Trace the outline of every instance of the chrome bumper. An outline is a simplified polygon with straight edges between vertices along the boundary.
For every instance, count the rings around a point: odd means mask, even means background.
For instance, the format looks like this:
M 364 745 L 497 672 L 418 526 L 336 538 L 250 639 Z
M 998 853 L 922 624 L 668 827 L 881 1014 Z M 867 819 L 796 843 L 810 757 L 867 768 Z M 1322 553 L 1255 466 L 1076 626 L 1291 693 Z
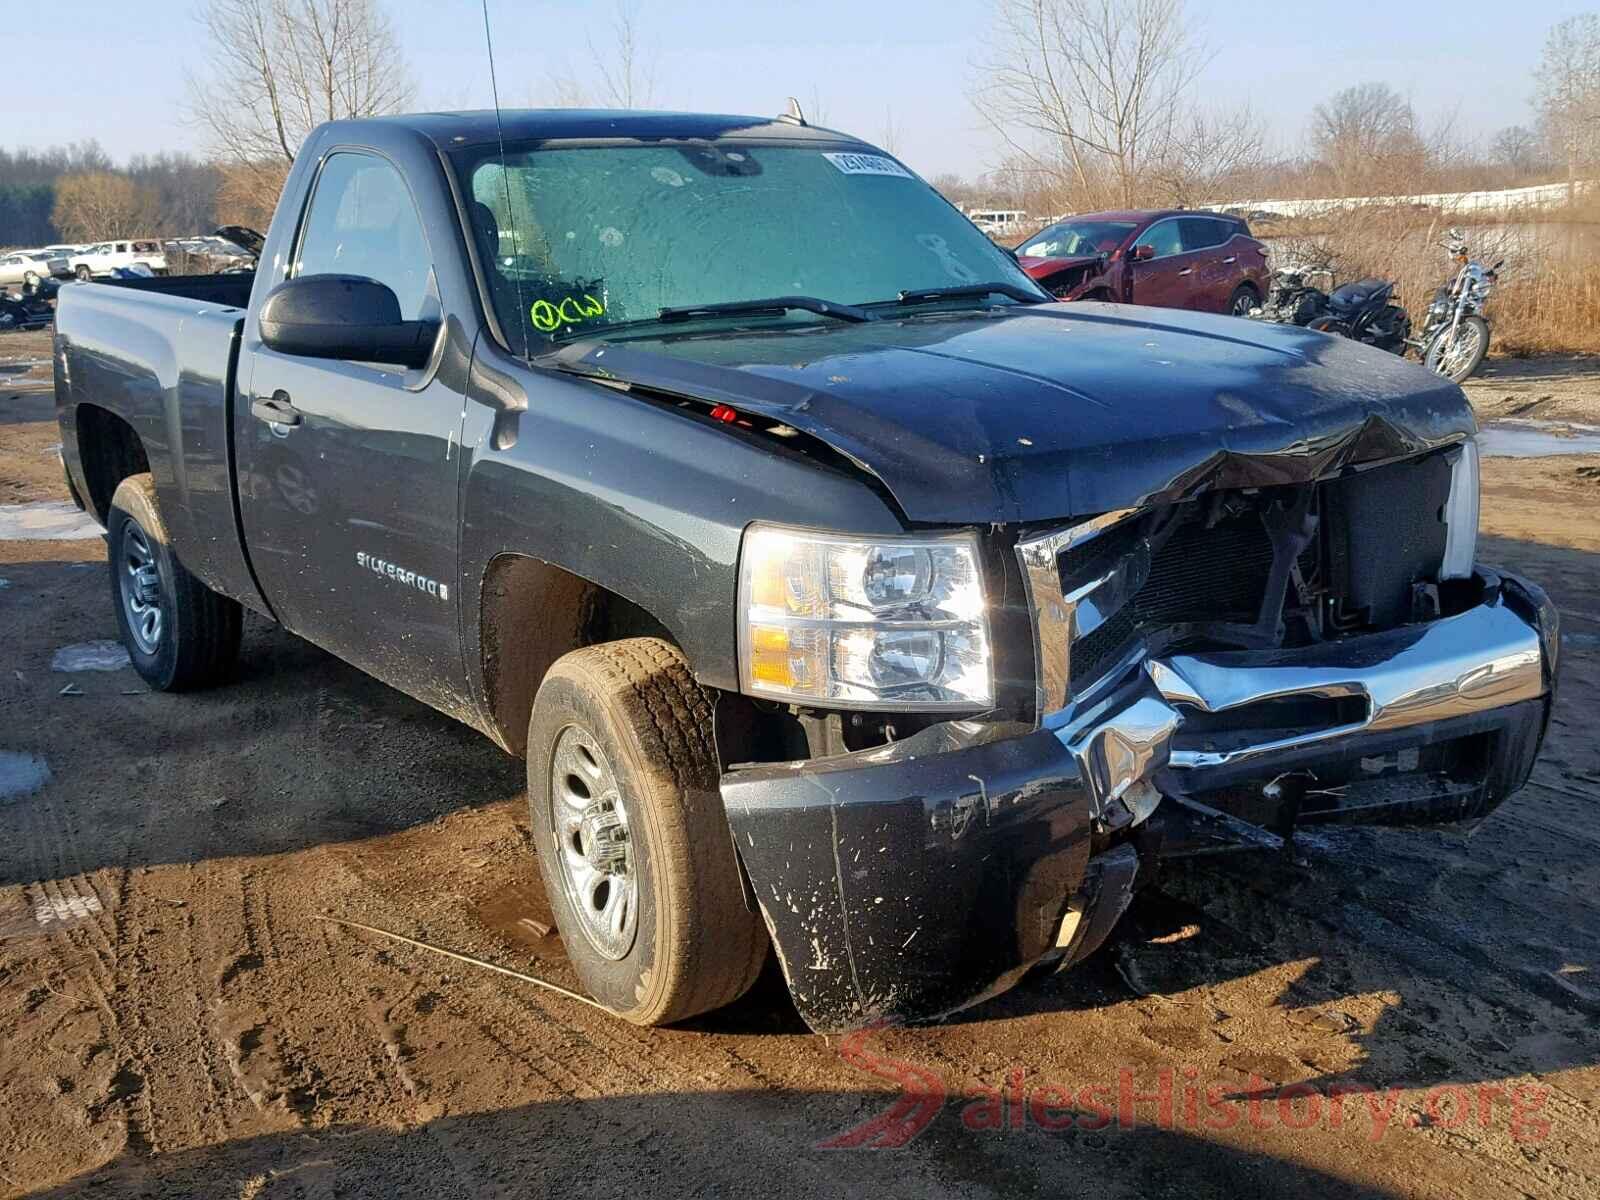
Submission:
M 1160 798 L 1152 778 L 1158 771 L 1197 772 L 1258 761 L 1265 773 L 1274 759 L 1321 747 L 1336 755 L 1340 744 L 1367 734 L 1391 733 L 1498 710 L 1546 695 L 1554 685 L 1557 617 L 1547 600 L 1510 579 L 1482 603 L 1462 613 L 1424 624 L 1292 650 L 1234 651 L 1146 659 L 1138 673 L 1086 712 L 1057 714 L 1068 719 L 1054 733 L 1077 759 L 1091 802 L 1092 815 L 1103 828 L 1142 821 Z M 1224 749 L 1179 746 L 1185 719 L 1196 714 L 1233 714 L 1248 728 L 1252 706 L 1285 700 L 1344 701 L 1361 713 L 1357 719 Z M 1505 592 L 1515 587 L 1515 605 Z

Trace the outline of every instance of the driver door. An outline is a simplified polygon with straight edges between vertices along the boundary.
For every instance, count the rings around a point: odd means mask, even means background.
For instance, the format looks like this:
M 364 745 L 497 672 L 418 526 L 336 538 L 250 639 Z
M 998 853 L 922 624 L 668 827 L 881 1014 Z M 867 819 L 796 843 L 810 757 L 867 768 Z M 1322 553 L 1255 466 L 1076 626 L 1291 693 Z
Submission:
M 263 594 L 284 626 L 399 689 L 436 706 L 466 692 L 459 643 L 457 574 L 459 439 L 464 397 L 433 370 L 294 356 L 273 351 L 254 338 L 244 347 L 235 420 L 242 514 L 246 545 Z M 324 273 L 375 279 L 395 292 L 406 320 L 442 317 L 429 243 L 408 187 L 395 165 L 376 153 L 342 150 L 329 155 L 320 168 L 287 273 L 291 278 Z M 271 421 L 272 413 L 286 414 L 289 423 Z

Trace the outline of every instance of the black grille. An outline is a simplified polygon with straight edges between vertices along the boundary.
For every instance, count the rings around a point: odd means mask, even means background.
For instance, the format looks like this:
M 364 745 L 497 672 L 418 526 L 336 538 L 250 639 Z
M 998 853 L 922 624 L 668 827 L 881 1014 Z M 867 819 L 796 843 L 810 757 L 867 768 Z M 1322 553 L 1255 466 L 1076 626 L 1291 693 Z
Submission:
M 1162 523 L 1161 513 L 1131 520 L 1062 553 L 1057 562 L 1065 592 L 1095 577 L 1126 557 L 1142 537 L 1158 542 L 1145 583 L 1125 606 L 1071 647 L 1070 673 L 1076 689 L 1095 679 L 1131 648 L 1134 639 L 1163 633 L 1164 647 L 1197 648 L 1174 637 L 1175 626 L 1257 622 L 1275 555 L 1261 509 L 1273 502 L 1271 490 L 1221 503 L 1194 502 L 1166 511 L 1180 522 L 1164 540 L 1151 531 Z M 1301 580 L 1317 595 L 1339 603 L 1363 629 L 1390 628 L 1406 620 L 1414 582 L 1434 578 L 1443 552 L 1444 529 L 1438 517 L 1449 488 L 1449 463 L 1439 454 L 1370 470 L 1318 485 L 1319 530 L 1299 558 Z M 1304 618 L 1293 630 L 1306 637 Z M 1293 606 L 1298 600 L 1291 586 L 1288 599 Z
M 1150 577 L 1131 603 L 1138 623 L 1163 625 L 1189 621 L 1255 621 L 1273 561 L 1272 543 L 1259 515 L 1251 512 L 1206 529 L 1199 521 L 1186 524 L 1175 531 L 1152 559 Z
M 1071 653 L 1071 676 L 1079 682 L 1091 681 L 1111 666 L 1136 637 L 1158 629 L 1189 623 L 1232 622 L 1251 624 L 1257 619 L 1273 562 L 1272 542 L 1259 514 L 1251 510 L 1207 527 L 1198 512 L 1183 521 L 1152 556 L 1149 577 L 1130 602 L 1104 623 L 1074 644 Z M 1104 554 L 1107 560 L 1124 555 L 1145 531 L 1135 522 L 1126 527 L 1065 553 L 1059 561 L 1065 589 L 1094 576 Z M 1302 559 L 1302 571 L 1311 571 L 1317 551 L 1311 546 Z

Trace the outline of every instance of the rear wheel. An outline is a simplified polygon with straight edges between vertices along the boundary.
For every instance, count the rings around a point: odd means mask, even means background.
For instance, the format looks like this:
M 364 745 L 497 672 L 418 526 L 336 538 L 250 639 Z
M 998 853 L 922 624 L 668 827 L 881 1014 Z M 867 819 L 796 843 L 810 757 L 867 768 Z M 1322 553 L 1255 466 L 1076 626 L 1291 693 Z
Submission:
M 1452 335 L 1449 329 L 1442 331 L 1425 350 L 1424 363 L 1431 370 L 1458 383 L 1468 378 L 1475 372 L 1485 356 L 1489 340 L 1489 326 L 1481 317 L 1469 316 L 1461 318 Z
M 1261 302 L 1260 295 L 1251 284 L 1242 284 L 1234 290 L 1228 303 L 1227 314 L 1238 317 L 1248 317 L 1252 309 L 1258 307 Z
M 135 669 L 153 689 L 177 691 L 209 686 L 224 679 L 237 659 L 242 627 L 242 609 L 237 602 L 212 591 L 192 575 L 175 556 L 158 509 L 151 475 L 147 473 L 125 478 L 116 488 L 107 515 L 107 537 L 111 592 L 121 636 Z
M 749 988 L 765 959 L 767 941 L 761 919 L 747 907 L 730 831 L 718 789 L 719 770 L 712 742 L 710 695 L 694 681 L 679 650 L 658 638 L 634 638 L 581 649 L 558 659 L 540 687 L 530 719 L 528 762 L 530 817 L 545 887 L 570 960 L 590 995 L 626 1020 L 643 1025 L 669 1024 L 731 1003 Z

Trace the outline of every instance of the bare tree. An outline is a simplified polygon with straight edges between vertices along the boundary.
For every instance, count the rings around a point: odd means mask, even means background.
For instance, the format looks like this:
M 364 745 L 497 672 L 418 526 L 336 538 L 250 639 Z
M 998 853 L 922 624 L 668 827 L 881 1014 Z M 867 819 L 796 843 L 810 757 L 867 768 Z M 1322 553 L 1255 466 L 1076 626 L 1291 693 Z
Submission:
M 255 176 L 263 189 L 278 179 L 310 131 L 322 121 L 395 112 L 408 105 L 415 91 L 403 55 L 380 0 L 206 0 L 198 18 L 213 48 L 208 67 L 188 79 L 190 119 L 204 132 L 213 155 L 234 169 L 234 184 L 243 176 Z
M 828 110 L 819 89 L 813 84 L 810 104 L 804 109 L 805 117 L 809 124 L 824 126 L 828 125 Z
M 1387 84 L 1372 82 L 1345 88 L 1312 110 L 1310 142 L 1336 184 L 1347 195 L 1364 194 L 1406 178 L 1414 183 L 1426 166 L 1427 152 L 1412 104 Z
M 1187 24 L 1182 0 L 997 0 L 994 33 L 973 102 L 1015 153 L 1031 159 L 1039 170 L 1060 176 L 1084 203 L 1134 203 L 1148 167 L 1162 158 L 1182 106 L 1206 58 Z
M 1240 184 L 1263 163 L 1265 136 L 1264 123 L 1247 104 L 1234 109 L 1191 109 L 1176 119 L 1164 140 L 1165 150 L 1151 168 L 1151 180 L 1160 203 L 1176 207 L 1197 207 L 1237 197 Z
M 1578 172 L 1600 161 L 1600 14 L 1586 13 L 1560 21 L 1550 29 L 1537 73 L 1537 97 L 1543 128 L 1552 149 L 1565 161 L 1570 202 L 1574 197 Z
M 604 99 L 613 107 L 628 109 L 646 107 L 654 103 L 656 80 L 654 54 L 641 45 L 637 23 L 637 10 L 625 0 L 618 0 L 615 16 L 603 52 L 590 37 L 588 42 L 591 59 L 600 82 Z
M 1541 166 L 1543 157 L 1538 133 L 1524 126 L 1513 125 L 1501 129 L 1492 139 L 1489 149 L 1489 160 L 1494 165 L 1508 169 L 1515 176 L 1523 176 L 1534 172 Z
M 151 232 L 147 227 L 154 218 L 158 202 L 152 189 L 140 186 L 125 175 L 100 171 L 63 176 L 57 183 L 51 221 L 66 240 L 77 242 L 130 237 Z
M 901 136 L 901 130 L 895 119 L 892 106 L 886 106 L 883 130 L 880 139 L 880 146 L 891 154 L 898 155 Z

